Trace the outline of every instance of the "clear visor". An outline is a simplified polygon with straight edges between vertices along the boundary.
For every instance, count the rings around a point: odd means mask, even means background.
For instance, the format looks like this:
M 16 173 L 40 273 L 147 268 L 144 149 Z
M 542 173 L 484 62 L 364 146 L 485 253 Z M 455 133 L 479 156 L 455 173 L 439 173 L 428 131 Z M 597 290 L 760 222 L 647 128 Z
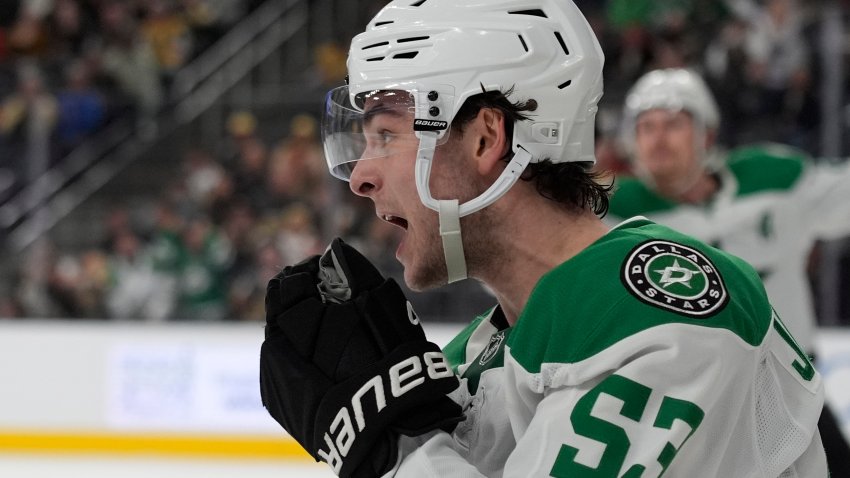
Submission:
M 419 137 L 423 134 L 433 134 L 437 139 L 435 146 L 447 142 L 449 126 L 448 117 L 454 93 L 448 88 L 424 89 L 414 87 L 364 92 L 355 96 L 356 105 L 352 105 L 348 85 L 330 90 L 326 97 L 322 120 L 322 137 L 325 156 L 331 174 L 339 179 L 348 180 L 358 160 L 382 158 L 404 154 L 415 154 L 420 145 Z

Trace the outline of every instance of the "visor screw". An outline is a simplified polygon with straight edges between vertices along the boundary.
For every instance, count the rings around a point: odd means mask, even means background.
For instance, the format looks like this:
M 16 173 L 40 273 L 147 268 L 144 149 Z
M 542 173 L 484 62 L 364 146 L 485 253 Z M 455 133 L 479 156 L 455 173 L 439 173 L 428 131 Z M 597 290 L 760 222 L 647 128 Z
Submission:
M 430 91 L 427 96 L 427 98 L 431 101 L 435 101 L 437 100 L 439 96 L 437 91 Z
M 429 108 L 429 113 L 430 115 L 435 117 L 439 115 L 440 114 L 440 110 L 438 107 L 434 106 L 433 106 Z

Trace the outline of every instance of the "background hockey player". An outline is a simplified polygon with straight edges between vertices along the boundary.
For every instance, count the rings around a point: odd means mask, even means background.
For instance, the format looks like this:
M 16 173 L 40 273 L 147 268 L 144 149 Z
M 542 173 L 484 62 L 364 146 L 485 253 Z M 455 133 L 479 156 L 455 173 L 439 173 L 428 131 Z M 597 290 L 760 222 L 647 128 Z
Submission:
M 633 157 L 634 178 L 623 177 L 618 180 L 608 219 L 612 224 L 637 214 L 689 234 L 746 260 L 760 273 L 771 302 L 798 342 L 810 355 L 814 353 L 815 314 L 806 271 L 810 251 L 818 239 L 840 238 L 850 234 L 850 164 L 815 164 L 800 151 L 776 144 L 755 145 L 724 152 L 715 141 L 720 118 L 714 97 L 700 76 L 687 69 L 666 69 L 648 72 L 629 91 L 623 111 L 623 138 Z M 850 450 L 828 406 L 819 425 L 833 476 L 850 476 Z
M 384 278 L 366 259 L 339 239 L 323 255 L 286 268 L 268 284 L 266 338 L 261 351 L 261 391 L 266 408 L 316 459 L 326 461 L 339 476 L 460 477 L 532 477 L 743 476 L 826 477 L 826 463 L 816 423 L 824 400 L 821 378 L 770 307 L 757 273 L 743 261 L 663 226 L 638 218 L 610 230 L 597 216 L 608 209 L 608 189 L 589 171 L 594 162 L 594 118 L 602 91 L 602 51 L 588 24 L 573 2 L 561 0 L 424 0 L 393 0 L 350 45 L 348 84 L 328 93 L 324 122 L 325 152 L 332 175 L 349 181 L 352 192 L 372 199 L 377 215 L 405 230 L 397 252 L 407 285 L 420 291 L 468 277 L 485 283 L 499 303 L 468 326 L 441 354 L 423 335 L 419 320 L 393 280 Z

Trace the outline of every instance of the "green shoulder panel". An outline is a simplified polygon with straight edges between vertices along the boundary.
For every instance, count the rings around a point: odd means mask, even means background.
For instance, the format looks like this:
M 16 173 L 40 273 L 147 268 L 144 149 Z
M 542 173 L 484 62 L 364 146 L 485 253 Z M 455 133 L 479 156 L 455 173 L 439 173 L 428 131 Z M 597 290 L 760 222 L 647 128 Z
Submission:
M 639 180 L 632 177 L 619 177 L 616 182 L 615 191 L 610 201 L 609 213 L 614 216 L 625 219 L 635 216 L 648 214 L 671 210 L 676 207 L 675 203 L 661 197 L 652 191 Z
M 668 228 L 646 221 L 632 221 L 612 231 L 578 255 L 546 274 L 536 286 L 508 341 L 512 356 L 529 372 L 538 374 L 542 363 L 574 363 L 587 359 L 626 338 L 658 325 L 677 323 L 732 331 L 747 343 L 754 345 L 761 342 L 770 324 L 771 310 L 757 273 L 743 261 Z
M 763 144 L 736 149 L 730 152 L 728 160 L 728 166 L 738 181 L 739 185 L 737 195 L 742 196 L 769 191 L 784 191 L 793 187 L 802 174 L 808 157 L 806 153 L 787 146 L 775 144 Z
M 457 372 L 457 367 L 466 362 L 466 347 L 469 339 L 473 333 L 481 323 L 484 320 L 489 316 L 491 311 L 477 317 L 456 336 L 443 348 L 443 352 L 452 368 Z

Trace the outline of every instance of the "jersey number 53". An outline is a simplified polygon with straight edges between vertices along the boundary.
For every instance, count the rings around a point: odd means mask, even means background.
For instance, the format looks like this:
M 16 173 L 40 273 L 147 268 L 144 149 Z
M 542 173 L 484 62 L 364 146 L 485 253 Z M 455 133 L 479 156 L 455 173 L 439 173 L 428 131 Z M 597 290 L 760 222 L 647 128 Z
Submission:
M 592 410 L 600 396 L 604 394 L 620 399 L 623 403 L 620 415 L 637 423 L 641 422 L 651 394 L 651 388 L 619 375 L 610 375 L 580 399 L 570 415 L 575 433 L 605 444 L 605 450 L 596 468 L 591 468 L 575 461 L 579 449 L 563 444 L 549 475 L 558 478 L 580 477 L 587 478 L 607 478 L 620 476 L 624 478 L 640 478 L 647 467 L 640 465 L 633 465 L 622 475 L 618 475 L 624 463 L 631 444 L 626 431 L 617 425 L 591 415 Z M 675 420 L 679 419 L 688 424 L 691 430 L 682 444 L 690 437 L 703 420 L 704 411 L 692 402 L 664 396 L 660 407 L 653 421 L 653 427 L 670 431 Z M 674 458 L 678 450 L 676 446 L 668 441 L 657 458 L 663 472 Z

